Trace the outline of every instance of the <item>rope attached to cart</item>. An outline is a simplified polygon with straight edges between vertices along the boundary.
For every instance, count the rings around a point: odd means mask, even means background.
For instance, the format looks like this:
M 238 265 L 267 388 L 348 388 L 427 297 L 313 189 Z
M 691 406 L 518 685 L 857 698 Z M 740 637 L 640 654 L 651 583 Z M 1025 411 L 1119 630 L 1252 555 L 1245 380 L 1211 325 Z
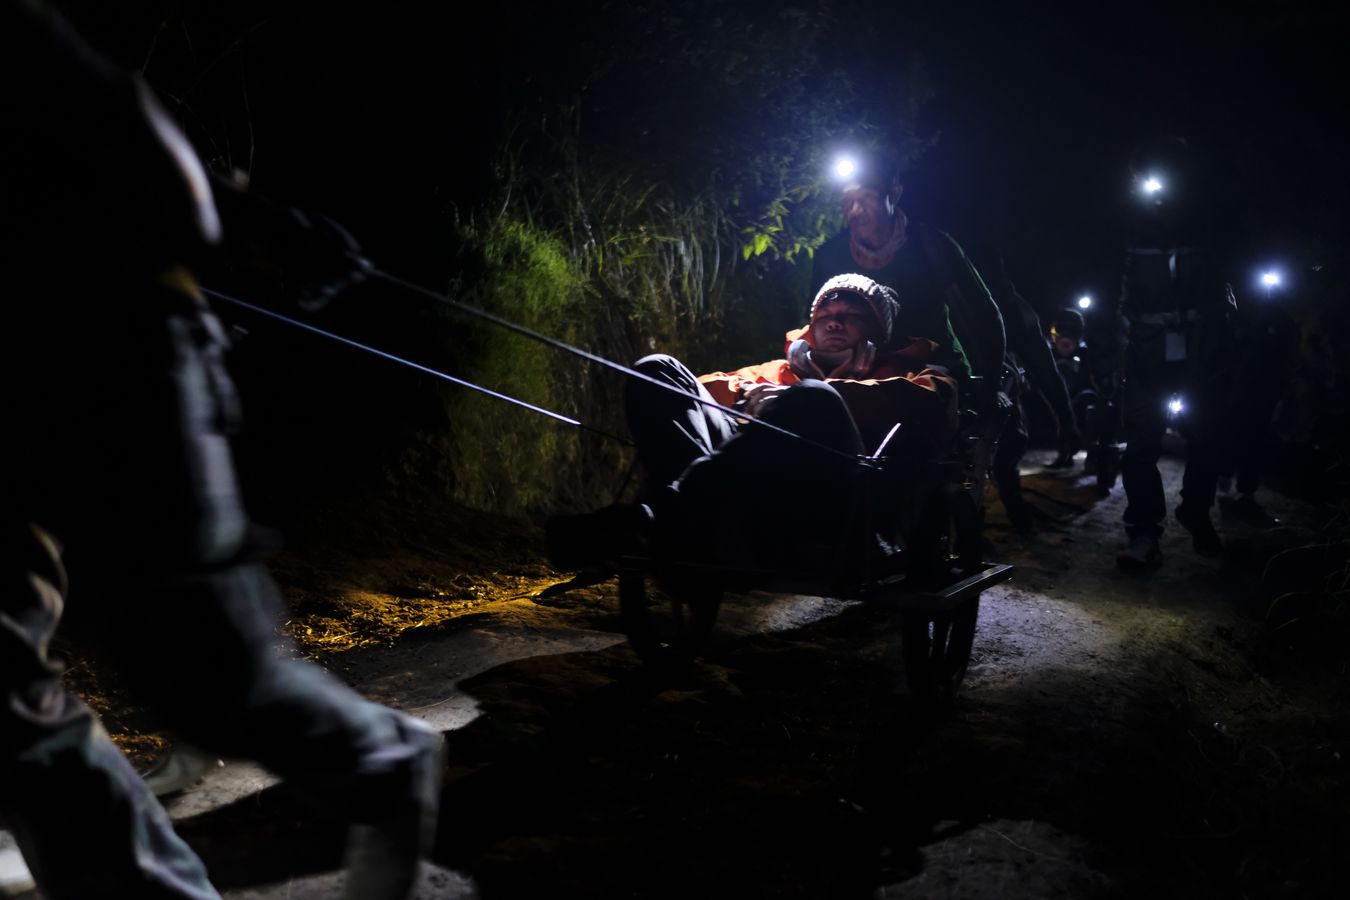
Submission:
M 861 457 L 818 442 L 785 428 L 756 418 L 747 418 L 743 412 L 695 395 L 629 367 L 511 321 L 487 311 L 373 267 L 365 272 L 367 276 L 487 322 L 554 349 L 589 361 L 619 373 L 628 378 L 645 382 L 699 404 L 711 408 L 860 465 L 873 466 L 874 458 Z M 466 388 L 476 391 L 562 423 L 629 446 L 634 446 L 632 441 L 566 415 L 421 364 L 213 289 L 202 288 L 204 294 L 212 298 L 329 339 Z

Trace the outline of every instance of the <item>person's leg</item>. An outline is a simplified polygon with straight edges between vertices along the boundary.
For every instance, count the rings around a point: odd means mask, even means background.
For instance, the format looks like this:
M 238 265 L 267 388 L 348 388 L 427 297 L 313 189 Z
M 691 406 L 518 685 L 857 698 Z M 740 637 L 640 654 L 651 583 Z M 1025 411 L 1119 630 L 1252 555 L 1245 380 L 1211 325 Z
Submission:
M 1007 514 L 1010 525 L 1017 533 L 1026 534 L 1034 527 L 1032 510 L 1022 493 L 1019 466 L 1027 447 L 1028 439 L 1020 404 L 1009 417 L 999 441 L 992 465 L 992 472 L 999 496 Z
M 863 453 L 863 442 L 846 404 L 835 389 L 821 381 L 803 381 L 766 405 L 760 420 L 790 433 L 786 433 L 748 423 L 716 452 L 694 461 L 674 486 L 679 514 L 677 540 L 684 540 L 683 556 L 791 568 L 820 563 L 803 557 L 803 547 L 843 546 L 849 539 L 858 499 L 855 495 L 856 457 Z
M 354 820 L 379 818 L 398 773 L 416 760 L 424 743 L 420 728 L 401 713 L 367 700 L 315 664 L 297 658 L 275 633 L 282 616 L 281 600 L 274 581 L 261 563 L 242 563 L 216 572 L 126 585 L 122 590 L 137 593 L 137 617 L 104 616 L 101 623 L 111 651 L 133 692 L 187 740 L 219 755 L 254 759 L 286 778 L 313 789 L 316 801 Z
M 1234 488 L 1240 497 L 1253 497 L 1260 486 L 1260 476 L 1265 466 L 1268 455 L 1268 446 L 1269 430 L 1254 428 L 1241 439 L 1250 442 L 1235 463 L 1233 472 Z
M 669 388 L 633 377 L 625 383 L 625 414 L 641 468 L 639 503 L 620 502 L 588 513 L 551 516 L 545 526 L 545 552 L 554 567 L 566 571 L 611 567 L 623 556 L 644 556 L 651 552 L 650 539 L 655 518 L 657 528 L 667 528 L 672 515 L 671 485 L 693 461 L 718 449 L 737 431 L 734 418 L 711 405 L 714 400 L 690 369 L 672 356 L 654 353 L 635 362 L 633 369 Z
M 380 882 L 348 896 L 401 897 L 415 875 L 418 856 L 432 834 L 441 773 L 440 735 L 412 718 L 364 698 L 313 663 L 295 658 L 294 651 L 277 645 L 281 603 L 274 581 L 262 565 L 244 563 L 221 571 L 126 586 L 137 593 L 138 621 L 106 616 L 102 626 L 131 689 L 182 738 L 215 754 L 257 760 L 325 810 L 358 825 L 395 828 L 406 832 L 394 854 L 401 859 L 392 872 L 382 865 L 348 872 L 348 881 L 360 876 Z
M 64 606 L 64 576 L 55 547 L 44 534 L 25 523 L 6 521 L 3 580 L 0 596 L 0 818 L 12 830 L 40 890 L 52 900 L 107 898 L 218 898 L 198 857 L 174 832 L 165 812 L 87 707 L 60 687 L 59 670 L 47 659 L 47 648 Z
M 629 379 L 625 391 L 625 412 L 630 431 L 637 446 L 638 457 L 646 472 L 648 483 L 658 489 L 674 482 L 693 460 L 717 450 L 737 432 L 736 423 L 730 415 L 708 405 L 713 399 L 691 370 L 675 358 L 664 354 L 654 354 L 641 359 L 632 366 L 640 373 L 679 390 L 669 390 L 639 379 Z
M 1216 498 L 1219 473 L 1219 445 L 1214 436 L 1201 428 L 1188 429 L 1187 440 L 1187 458 L 1180 495 L 1182 501 L 1178 507 L 1178 514 L 1184 509 L 1194 511 L 1196 515 L 1208 516 Z
M 1131 372 L 1127 377 L 1124 396 L 1123 425 L 1125 448 L 1121 462 L 1121 474 L 1128 504 L 1123 517 L 1129 537 L 1142 536 L 1156 540 L 1162 533 L 1166 507 L 1162 479 L 1157 467 L 1166 425 L 1166 391 L 1164 382 L 1143 372 Z
M 748 427 L 756 436 L 748 442 L 761 450 L 774 449 L 775 455 L 794 456 L 803 464 L 821 463 L 838 465 L 842 456 L 854 457 L 865 453 L 865 447 L 857 426 L 846 404 L 836 389 L 824 381 L 806 380 L 794 385 L 765 407 L 758 419 L 790 433 L 784 434 L 767 429 Z
M 89 504 L 68 521 L 70 564 L 101 622 L 101 633 L 135 693 L 186 740 L 214 753 L 258 760 L 351 822 L 376 828 L 386 850 L 360 856 L 361 870 L 348 873 L 349 896 L 404 897 L 415 879 L 418 857 L 431 837 L 440 776 L 440 735 L 401 713 L 367 701 L 313 663 L 278 657 L 276 632 L 283 608 L 274 582 L 261 564 L 242 503 L 226 434 L 235 416 L 234 391 L 223 365 L 223 341 L 219 323 L 201 308 L 167 295 L 144 348 L 121 368 L 127 380 L 109 402 L 108 440 L 100 449 L 104 471 L 74 475 Z M 353 841 L 356 850 L 371 848 L 371 840 Z M 135 441 L 116 439 L 115 424 Z
M 1105 404 L 1095 391 L 1085 389 L 1073 398 L 1073 407 L 1080 429 L 1080 435 L 1084 446 L 1091 448 L 1096 446 L 1100 440 L 1104 428 Z
M 1167 421 L 1165 407 L 1167 388 L 1166 380 L 1143 366 L 1132 366 L 1127 372 L 1122 401 L 1124 405 L 1122 427 L 1126 446 L 1121 461 L 1121 472 L 1127 503 L 1123 518 L 1128 539 L 1127 547 L 1117 556 L 1117 563 L 1127 567 L 1148 567 L 1161 562 L 1159 543 L 1166 511 L 1164 491 L 1157 465 Z
M 1084 469 L 1086 473 L 1094 473 L 1097 467 L 1103 420 L 1103 404 L 1094 390 L 1084 390 L 1075 395 L 1072 400 L 1073 409 L 1080 429 L 1081 446 L 1085 451 Z
M 1272 422 L 1278 396 L 1272 391 L 1252 391 L 1246 398 L 1250 403 L 1244 407 L 1237 423 L 1231 443 L 1238 453 L 1235 465 L 1234 486 L 1237 496 L 1226 505 L 1225 514 L 1250 524 L 1268 528 L 1278 524 L 1278 520 L 1269 514 L 1255 498 L 1261 482 L 1261 477 L 1270 463 L 1275 443 Z
M 1187 455 L 1180 494 L 1181 500 L 1175 511 L 1176 519 L 1191 533 L 1195 550 L 1208 557 L 1222 553 L 1223 545 L 1211 519 L 1211 509 L 1216 499 L 1223 445 L 1231 442 L 1231 434 L 1226 435 L 1223 430 L 1225 422 L 1222 416 L 1223 391 L 1217 386 L 1197 385 L 1189 389 L 1190 403 L 1183 431 L 1187 446 Z
M 1220 443 L 1216 434 L 1212 432 L 1207 422 L 1197 422 L 1186 429 L 1187 458 L 1180 495 L 1182 500 L 1177 509 L 1179 515 L 1185 510 L 1199 516 L 1208 516 L 1216 497 L 1219 472 Z

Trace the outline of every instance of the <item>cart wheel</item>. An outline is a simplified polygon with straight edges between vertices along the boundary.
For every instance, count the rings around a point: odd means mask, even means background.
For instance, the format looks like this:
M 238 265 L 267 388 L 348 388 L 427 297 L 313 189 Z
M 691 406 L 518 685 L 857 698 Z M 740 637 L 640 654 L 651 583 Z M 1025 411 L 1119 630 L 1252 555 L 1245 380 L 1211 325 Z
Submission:
M 687 665 L 705 648 L 719 610 L 722 597 L 722 589 L 702 586 L 659 584 L 642 572 L 620 572 L 619 580 L 621 621 L 630 644 L 641 660 L 650 666 L 675 667 Z M 653 589 L 648 591 L 649 581 Z
M 978 594 L 954 610 L 939 612 L 915 610 L 902 613 L 901 637 L 906 679 L 911 694 L 921 702 L 945 708 L 953 702 L 965 675 L 971 653 L 978 614 L 979 600 Z M 978 511 L 970 494 L 958 485 L 950 485 L 930 499 L 925 509 L 922 528 L 915 543 L 925 582 L 946 585 L 975 571 L 980 565 L 980 521 Z
M 982 527 L 980 513 L 972 494 L 960 484 L 948 484 L 925 500 L 913 537 L 910 541 L 916 579 L 925 588 L 945 586 L 954 580 L 975 571 L 980 565 Z
M 978 615 L 979 595 L 971 598 L 955 611 L 935 614 L 911 613 L 902 616 L 901 637 L 906 679 L 911 695 L 921 703 L 942 709 L 949 707 L 954 701 L 965 675 L 971 654 Z

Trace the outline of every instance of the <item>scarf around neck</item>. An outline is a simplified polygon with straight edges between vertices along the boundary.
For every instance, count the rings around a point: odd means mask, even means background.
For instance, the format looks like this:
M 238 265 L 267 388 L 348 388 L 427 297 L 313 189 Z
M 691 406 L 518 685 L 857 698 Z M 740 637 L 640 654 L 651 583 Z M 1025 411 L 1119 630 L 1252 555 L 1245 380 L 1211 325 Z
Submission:
M 876 271 L 887 265 L 907 240 L 907 218 L 902 210 L 896 209 L 892 234 L 882 247 L 875 249 L 868 248 L 861 244 L 850 234 L 850 249 L 853 260 L 865 269 Z
M 798 378 L 823 380 L 830 378 L 862 379 L 868 377 L 875 362 L 877 347 L 870 341 L 863 341 L 845 355 L 842 360 L 833 364 L 814 352 L 809 343 L 803 339 L 797 339 L 789 346 L 788 361 L 790 369 Z M 826 372 L 825 366 L 831 367 Z

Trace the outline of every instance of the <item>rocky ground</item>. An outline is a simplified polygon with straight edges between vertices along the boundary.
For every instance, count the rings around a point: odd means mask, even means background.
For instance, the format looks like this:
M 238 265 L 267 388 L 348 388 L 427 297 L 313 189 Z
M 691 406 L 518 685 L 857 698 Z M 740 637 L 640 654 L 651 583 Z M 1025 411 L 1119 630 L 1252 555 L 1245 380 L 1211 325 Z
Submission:
M 651 682 L 621 638 L 612 583 L 552 595 L 546 588 L 564 579 L 539 560 L 538 534 L 522 525 L 479 517 L 430 522 L 395 506 L 332 518 L 323 530 L 298 536 L 276 567 L 295 612 L 289 626 L 304 650 L 372 696 L 411 711 L 447 731 L 450 753 L 443 823 L 422 897 L 1275 897 L 1339 896 L 1339 862 L 1350 843 L 1345 755 L 1350 751 L 1344 616 L 1306 608 L 1289 615 L 1289 562 L 1320 539 L 1306 505 L 1271 494 L 1262 498 L 1284 523 L 1273 530 L 1224 522 L 1228 550 L 1220 561 L 1198 557 L 1179 528 L 1168 528 L 1163 568 L 1143 575 L 1119 571 L 1121 491 L 1099 501 L 1088 482 L 1030 465 L 1025 479 L 1032 501 L 1046 514 L 1039 534 L 1025 539 L 1006 531 L 995 502 L 989 526 L 992 556 L 1017 566 L 1014 580 L 984 594 L 972 666 L 956 710 L 938 719 L 921 714 L 903 694 L 894 614 L 817 598 L 754 595 L 731 600 L 709 654 L 678 684 Z M 335 896 L 342 832 L 260 771 L 233 761 L 169 804 L 228 898 Z M 129 751 L 148 763 L 160 735 L 107 682 L 85 681 Z M 1173 496 L 1180 468 L 1168 460 L 1164 473 Z

